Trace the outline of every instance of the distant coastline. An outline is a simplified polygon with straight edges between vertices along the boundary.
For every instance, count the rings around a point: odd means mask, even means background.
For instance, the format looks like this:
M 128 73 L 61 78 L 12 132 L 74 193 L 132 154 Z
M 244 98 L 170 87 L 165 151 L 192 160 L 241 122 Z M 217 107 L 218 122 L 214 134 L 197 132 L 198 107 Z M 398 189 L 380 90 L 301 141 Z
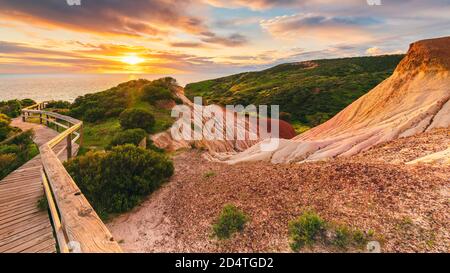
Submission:
M 167 75 L 162 75 L 140 74 L 136 75 L 130 74 L 0 74 L 0 101 L 5 100 L 30 98 L 36 101 L 57 100 L 62 100 L 73 101 L 76 97 L 87 94 L 105 90 L 115 86 L 123 82 L 135 79 L 143 78 L 151 80 L 163 77 L 170 76 L 176 78 L 179 84 L 183 86 L 188 83 L 216 77 L 221 75 L 205 74 L 189 74 Z

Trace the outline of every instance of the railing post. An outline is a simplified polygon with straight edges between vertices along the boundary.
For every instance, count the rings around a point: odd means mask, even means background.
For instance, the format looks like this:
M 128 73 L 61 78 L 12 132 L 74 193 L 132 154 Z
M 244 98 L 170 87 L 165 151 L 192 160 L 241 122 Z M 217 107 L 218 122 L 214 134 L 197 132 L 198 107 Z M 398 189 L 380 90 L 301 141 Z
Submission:
M 79 138 L 79 148 L 81 148 L 83 144 L 83 132 L 84 124 L 82 124 L 79 130 L 80 137 Z
M 39 116 L 40 116 L 40 124 L 43 124 L 43 119 L 42 118 L 43 116 L 41 112 Z
M 72 134 L 69 134 L 67 137 L 67 160 L 70 160 L 72 156 Z
M 25 112 L 23 110 L 22 112 L 22 121 L 25 122 L 26 122 Z
M 49 116 L 47 113 L 46 118 L 46 119 L 47 127 L 51 126 L 50 125 Z

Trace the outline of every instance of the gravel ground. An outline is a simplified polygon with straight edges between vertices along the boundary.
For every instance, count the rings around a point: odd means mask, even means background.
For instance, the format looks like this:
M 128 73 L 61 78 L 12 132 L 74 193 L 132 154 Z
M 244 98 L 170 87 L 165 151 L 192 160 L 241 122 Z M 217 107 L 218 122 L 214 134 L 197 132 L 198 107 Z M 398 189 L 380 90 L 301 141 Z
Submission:
M 377 162 L 369 157 L 367 161 L 359 157 L 304 164 L 274 165 L 263 163 L 244 163 L 232 166 L 206 161 L 200 151 L 186 151 L 174 157 L 176 171 L 172 180 L 159 190 L 132 212 L 118 217 L 108 224 L 110 229 L 125 251 L 136 252 L 290 252 L 287 229 L 288 222 L 306 209 L 312 209 L 328 221 L 347 225 L 365 231 L 374 230 L 376 238 L 381 242 L 383 252 L 450 252 L 449 210 L 450 190 L 450 166 L 410 166 Z M 211 237 L 211 224 L 226 203 L 235 204 L 251 217 L 243 232 L 226 241 L 219 241 Z M 318 245 L 303 251 L 324 252 L 343 251 L 329 246 Z
M 428 132 L 413 136 L 404 138 L 400 138 L 389 142 L 378 145 L 365 152 L 363 152 L 353 158 L 356 160 L 371 161 L 375 160 L 387 163 L 405 163 L 421 157 L 441 151 L 442 151 L 450 147 L 450 131 L 449 127 L 444 129 L 435 129 L 429 132 Z

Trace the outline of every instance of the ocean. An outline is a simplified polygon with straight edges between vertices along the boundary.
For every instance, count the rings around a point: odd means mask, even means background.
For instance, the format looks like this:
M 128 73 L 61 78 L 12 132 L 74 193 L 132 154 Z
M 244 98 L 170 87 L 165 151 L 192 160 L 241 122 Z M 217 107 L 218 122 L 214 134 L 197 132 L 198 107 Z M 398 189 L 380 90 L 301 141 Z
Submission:
M 208 74 L 190 74 L 168 75 L 149 75 L 107 74 L 16 74 L 0 75 L 0 101 L 14 99 L 19 99 L 30 98 L 36 101 L 63 100 L 72 101 L 79 96 L 106 90 L 119 84 L 127 81 L 142 78 L 152 80 L 168 76 L 175 78 L 182 87 L 189 83 L 218 77 L 222 75 Z

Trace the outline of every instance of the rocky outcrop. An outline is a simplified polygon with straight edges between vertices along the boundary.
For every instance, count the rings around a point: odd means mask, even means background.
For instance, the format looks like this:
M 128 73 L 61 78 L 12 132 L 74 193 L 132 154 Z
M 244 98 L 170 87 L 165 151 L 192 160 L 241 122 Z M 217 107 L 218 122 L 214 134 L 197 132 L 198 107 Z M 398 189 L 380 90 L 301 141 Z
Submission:
M 259 134 L 259 123 L 266 127 L 270 133 L 274 121 L 270 119 L 255 120 L 257 124 L 253 125 L 253 120 L 247 117 L 242 124 L 238 122 L 228 123 L 225 120 L 235 120 L 238 113 L 228 111 L 224 108 L 216 105 L 211 105 L 207 107 L 212 107 L 217 111 L 222 112 L 224 128 L 222 140 L 213 139 L 214 135 L 203 135 L 203 138 L 199 140 L 190 140 L 192 136 L 184 136 L 183 139 L 174 139 L 172 135 L 172 130 L 175 126 L 164 132 L 151 136 L 153 143 L 158 147 L 170 151 L 175 151 L 181 149 L 194 147 L 204 149 L 210 152 L 211 159 L 219 158 L 244 151 L 263 140 L 275 136 L 270 134 L 264 135 Z M 220 121 L 215 117 L 207 118 L 192 110 L 192 117 L 183 124 L 184 127 L 198 126 L 194 122 L 200 121 L 199 127 L 203 127 L 209 120 L 213 119 L 216 124 Z M 292 139 L 296 134 L 294 128 L 288 123 L 278 119 L 279 127 L 279 137 L 285 139 Z M 188 98 L 184 96 L 183 88 L 179 87 L 175 92 L 176 96 L 188 107 L 193 110 L 194 104 Z M 242 134 L 242 137 L 228 140 L 226 137 L 226 132 L 238 132 L 239 130 Z M 205 112 L 205 106 L 198 106 Z
M 342 111 L 329 121 L 309 131 L 290 140 L 281 140 L 278 149 L 271 151 L 262 151 L 261 146 L 262 142 L 241 153 L 226 157 L 227 163 L 235 163 L 245 161 L 256 161 L 263 160 L 278 163 L 313 161 L 354 155 L 375 145 L 399 138 L 410 136 L 437 128 L 448 128 L 450 124 L 450 37 L 420 41 L 411 45 L 407 55 L 398 66 L 392 76 Z

